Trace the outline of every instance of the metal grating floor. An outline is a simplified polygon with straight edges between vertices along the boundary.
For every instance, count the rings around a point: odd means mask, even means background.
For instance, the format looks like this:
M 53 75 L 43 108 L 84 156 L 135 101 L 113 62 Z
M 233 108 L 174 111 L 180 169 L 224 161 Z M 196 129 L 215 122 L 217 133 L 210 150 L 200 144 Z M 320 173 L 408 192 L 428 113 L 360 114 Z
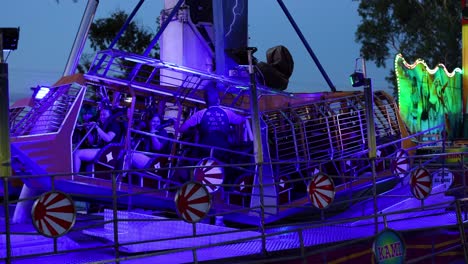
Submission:
M 205 248 L 197 249 L 195 258 L 199 261 L 206 261 L 227 258 L 260 254 L 262 244 L 261 239 L 256 238 L 248 241 L 235 243 L 227 245 L 213 245 L 219 242 L 229 242 L 240 238 L 240 234 L 246 235 L 242 238 L 247 240 L 250 235 L 258 236 L 259 232 L 248 232 L 232 234 L 233 233 L 224 234 L 222 239 L 205 244 L 199 241 L 192 247 L 200 246 Z M 354 239 L 370 237 L 374 236 L 374 225 L 353 226 L 347 225 L 337 225 L 312 228 L 303 230 L 304 246 L 313 246 L 328 243 L 336 243 Z M 138 255 L 121 253 L 119 257 L 123 258 L 121 263 L 140 263 L 143 261 L 150 263 L 190 263 L 194 262 L 194 254 L 190 248 L 186 249 L 173 249 L 177 252 L 167 253 L 172 250 L 167 248 L 168 251 L 162 251 L 149 253 L 141 251 Z M 51 263 L 85 263 L 103 261 L 102 263 L 109 263 L 115 256 L 115 251 L 111 248 L 106 249 L 98 249 L 84 253 L 76 252 L 54 256 L 38 257 L 34 258 L 34 264 Z M 443 225 L 451 225 L 455 224 L 455 213 L 447 213 L 441 215 L 402 220 L 392 223 L 392 228 L 398 230 L 409 230 L 416 227 L 419 228 L 437 227 Z M 266 240 L 266 247 L 267 251 L 271 252 L 290 249 L 300 249 L 299 236 L 297 232 L 292 232 L 279 235 L 269 236 Z M 31 263 L 31 259 L 17 259 L 12 261 L 12 263 Z M 182 245 L 176 241 L 168 240 L 169 241 L 178 248 Z M 148 243 L 147 248 L 148 250 L 157 244 Z

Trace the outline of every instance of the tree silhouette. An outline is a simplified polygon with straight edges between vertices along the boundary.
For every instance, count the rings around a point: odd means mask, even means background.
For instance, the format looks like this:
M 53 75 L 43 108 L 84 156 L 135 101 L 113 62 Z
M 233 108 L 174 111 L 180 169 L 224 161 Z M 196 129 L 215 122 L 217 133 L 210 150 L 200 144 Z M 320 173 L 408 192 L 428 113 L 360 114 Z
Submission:
M 378 67 L 386 68 L 386 61 L 393 58 L 397 53 L 402 53 L 407 61 L 413 61 L 419 58 L 424 59 L 430 67 L 434 67 L 439 63 L 444 64 L 449 71 L 461 66 L 461 4 L 459 0 L 367 0 L 359 2 L 358 13 L 362 19 L 355 34 L 357 42 L 361 44 L 361 54 L 366 60 L 375 62 Z M 394 69 L 385 79 L 391 83 L 394 93 L 394 97 L 397 93 L 397 88 Z
M 95 51 L 105 50 L 109 48 L 110 45 L 128 18 L 128 14 L 121 10 L 117 10 L 108 17 L 106 18 L 97 19 L 91 26 L 88 38 L 90 42 L 90 47 Z M 146 28 L 132 20 L 113 48 L 119 50 L 139 54 L 143 53 L 149 45 L 154 35 L 154 31 Z M 78 67 L 78 71 L 82 73 L 86 72 L 90 65 L 94 54 L 84 54 L 81 59 L 81 63 Z M 153 49 L 149 56 L 155 58 L 159 58 L 159 47 L 157 44 Z M 159 27 L 159 23 L 155 24 L 155 29 Z M 125 65 L 121 65 L 123 70 L 126 68 Z

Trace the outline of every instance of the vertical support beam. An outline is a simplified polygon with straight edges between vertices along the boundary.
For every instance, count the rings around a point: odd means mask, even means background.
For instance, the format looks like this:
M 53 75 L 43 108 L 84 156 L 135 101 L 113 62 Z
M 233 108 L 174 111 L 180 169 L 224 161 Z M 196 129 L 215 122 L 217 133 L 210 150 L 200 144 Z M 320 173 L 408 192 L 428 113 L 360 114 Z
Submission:
M 8 71 L 8 67 L 7 63 L 4 63 L 3 52 L 3 34 L 0 30 L 0 179 L 3 179 L 4 196 L 5 216 L 6 246 L 6 263 L 10 263 L 11 259 L 11 250 L 10 227 L 9 205 L 8 200 L 9 193 L 8 190 L 8 178 L 11 174 L 11 160 L 10 139 L 9 116 L 9 94 Z
M 225 63 L 226 65 L 225 56 L 225 50 L 224 52 L 225 47 L 224 24 L 224 6 L 226 5 L 225 1 L 221 1 L 213 0 L 213 16 L 215 47 L 215 56 L 216 74 L 223 76 L 226 76 L 226 72 Z
M 244 51 L 248 44 L 248 31 L 247 27 L 248 11 L 248 0 L 225 0 L 221 1 L 217 0 L 212 0 L 213 10 L 213 18 L 215 42 L 215 52 L 216 74 L 223 76 L 228 76 L 231 69 L 240 63 L 232 57 L 226 55 L 226 50 L 238 51 Z M 237 58 L 243 61 L 239 64 L 245 64 L 248 58 L 242 57 L 244 58 Z M 245 55 L 241 52 L 240 55 Z
M 264 160 L 263 153 L 260 125 L 257 90 L 256 85 L 254 70 L 252 62 L 252 50 L 248 50 L 249 65 L 250 87 L 250 105 L 252 116 L 252 126 L 254 137 L 254 150 L 255 160 L 256 164 L 262 164 Z M 260 184 L 262 184 L 262 177 L 260 173 Z
M 89 30 L 95 15 L 99 0 L 88 0 L 88 2 L 80 24 L 80 26 L 74 41 L 72 49 L 69 55 L 69 57 L 63 73 L 63 76 L 71 75 L 75 73 L 77 67 L 88 35 Z
M 3 187 L 5 191 L 4 194 L 4 203 L 5 233 L 5 239 L 6 263 L 9 264 L 11 263 L 11 237 L 10 222 L 9 203 L 8 182 L 8 178 L 6 177 L 0 177 L 0 179 L 3 179 Z
M 250 81 L 250 104 L 252 116 L 252 125 L 254 136 L 254 151 L 256 167 L 256 171 L 258 175 L 260 202 L 260 226 L 262 233 L 262 253 L 265 254 L 267 253 L 266 247 L 265 228 L 265 202 L 264 195 L 265 193 L 263 183 L 263 169 L 264 163 L 263 152 L 259 116 L 259 111 L 257 97 L 257 90 L 253 65 L 252 61 L 252 57 L 253 49 L 248 48 L 249 71 Z
M 369 154 L 369 158 L 371 159 L 376 157 L 376 140 L 375 135 L 374 112 L 374 96 L 371 81 L 371 79 L 367 78 L 365 79 L 366 83 L 364 89 L 364 94 L 366 109 L 365 108 L 366 114 L 367 124 L 367 134 Z
M 372 190 L 373 198 L 374 214 L 375 230 L 375 234 L 379 233 L 378 232 L 378 217 L 377 213 L 378 209 L 377 202 L 377 194 L 376 171 L 375 161 L 376 155 L 376 140 L 375 135 L 374 112 L 374 96 L 370 77 L 365 79 L 364 94 L 366 110 L 366 117 L 368 148 L 368 156 L 370 160 L 371 164 L 373 184 Z M 364 70 L 365 73 L 365 67 Z
M 11 161 L 10 138 L 9 115 L 9 92 L 8 69 L 8 64 L 4 62 L 3 55 L 3 34 L 0 30 L 0 177 L 9 177 L 11 174 Z
M 376 166 L 375 162 L 376 154 L 376 144 L 374 116 L 374 96 L 371 79 L 367 77 L 366 67 L 366 63 L 364 59 L 362 59 L 362 67 L 364 78 L 364 98 L 365 102 L 366 124 L 367 129 L 368 151 L 368 157 L 370 161 L 371 165 L 372 175 L 372 181 L 373 185 L 372 188 L 373 200 L 374 214 L 375 234 L 379 233 L 378 232 L 378 218 L 377 211 L 378 213 L 377 197 Z
M 142 55 L 144 56 L 148 56 L 159 41 L 160 51 L 160 60 L 167 61 L 182 66 L 197 68 L 196 66 L 188 62 L 194 57 L 193 55 L 199 56 L 197 52 L 193 52 L 195 48 L 188 51 L 186 47 L 187 43 L 191 43 L 195 46 L 197 45 L 193 40 L 193 36 L 187 32 L 186 23 L 179 19 L 179 15 L 183 13 L 178 11 L 182 8 L 183 0 L 164 0 L 164 9 L 161 13 L 162 23 L 160 28 L 151 42 Z M 164 85 L 181 86 L 185 78 L 184 74 L 168 70 L 160 69 L 160 83 Z M 131 78 L 135 78 L 140 70 L 141 65 L 136 65 L 131 74 Z M 168 15 L 168 10 L 171 10 Z

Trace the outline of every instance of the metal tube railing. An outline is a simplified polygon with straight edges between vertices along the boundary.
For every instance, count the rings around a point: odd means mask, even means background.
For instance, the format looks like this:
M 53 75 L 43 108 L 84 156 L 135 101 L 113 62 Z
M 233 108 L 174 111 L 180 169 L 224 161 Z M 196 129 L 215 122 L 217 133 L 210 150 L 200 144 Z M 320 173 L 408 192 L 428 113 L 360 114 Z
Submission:
M 444 203 L 427 205 L 423 208 L 416 208 L 391 212 L 379 212 L 375 211 L 370 215 L 335 220 L 329 219 L 318 224 L 311 223 L 307 223 L 308 226 L 295 227 L 279 232 L 271 232 L 264 226 L 265 231 L 255 236 L 247 236 L 242 239 L 237 239 L 216 243 L 199 245 L 176 250 L 170 250 L 161 252 L 122 257 L 119 252 L 121 247 L 160 241 L 167 241 L 193 237 L 200 238 L 216 234 L 230 234 L 236 232 L 241 232 L 247 229 L 207 233 L 198 232 L 197 226 L 193 224 L 193 231 L 192 235 L 182 236 L 153 240 L 143 240 L 127 242 L 121 240 L 122 233 L 119 236 L 119 223 L 123 221 L 145 221 L 149 223 L 156 221 L 174 221 L 174 219 L 161 220 L 119 219 L 118 204 L 118 199 L 123 196 L 117 193 L 116 177 L 114 173 L 120 173 L 114 171 L 112 178 L 112 206 L 113 244 L 108 246 L 114 248 L 115 251 L 113 260 L 98 262 L 105 263 L 158 256 L 171 253 L 190 251 L 192 252 L 195 263 L 200 260 L 200 250 L 223 245 L 234 245 L 237 243 L 243 243 L 257 239 L 263 240 L 266 245 L 267 239 L 283 234 L 295 234 L 294 238 L 297 239 L 297 243 L 300 253 L 296 257 L 306 262 L 308 257 L 314 253 L 323 252 L 325 257 L 329 249 L 307 250 L 307 247 L 311 246 L 310 242 L 306 242 L 304 237 L 308 229 L 324 227 L 328 226 L 348 224 L 358 220 L 372 220 L 375 216 L 379 218 L 378 223 L 381 224 L 381 218 L 385 227 L 391 227 L 394 222 L 389 216 L 401 213 L 407 213 L 420 211 L 422 212 L 433 209 L 442 208 L 447 208 L 451 203 Z M 457 213 L 456 220 L 451 224 L 454 226 L 458 225 L 460 232 L 463 250 L 466 250 L 466 240 L 462 217 L 461 202 L 465 202 L 467 198 L 457 200 Z M 49 175 L 46 177 L 51 177 L 53 190 L 57 185 L 58 177 L 64 175 Z M 7 217 L 9 213 L 7 212 L 9 203 L 15 202 L 4 198 L 5 212 Z M 6 220 L 6 234 L 16 235 L 8 229 L 9 224 Z M 61 250 L 54 248 L 54 253 L 72 252 L 73 251 Z M 38 176 L 18 176 L 18 178 L 25 177 L 25 178 L 44 177 L 42 174 Z M 8 192 L 8 181 L 4 179 L 4 187 Z M 5 258 L 8 262 L 11 258 L 11 253 L 6 252 L 7 257 Z M 464 173 L 466 169 L 462 162 L 460 171 Z M 7 242 L 6 251 L 11 249 L 11 243 Z M 372 238 L 373 234 L 368 235 L 362 234 L 368 239 Z M 136 192 L 127 195 L 141 195 L 141 192 Z M 336 246 L 341 246 L 346 243 L 337 242 Z M 291 208 L 301 208 L 301 206 L 297 206 L 291 205 Z M 431 253 L 434 255 L 441 254 L 440 251 Z M 264 222 L 268 216 L 264 213 L 263 220 Z M 254 208 L 246 208 L 242 210 L 254 210 Z M 183 169 L 186 167 L 172 168 L 173 169 Z M 296 179 L 295 182 L 302 181 L 302 179 Z M 225 212 L 222 214 L 228 214 L 233 212 Z M 387 197 L 384 193 L 381 197 Z M 436 224 L 434 229 L 439 228 Z M 376 197 L 373 194 L 370 198 Z M 461 156 L 463 160 L 464 152 Z M 308 207 L 304 204 L 303 208 Z M 254 228 L 249 230 L 258 230 Z M 94 249 L 89 248 L 90 251 Z

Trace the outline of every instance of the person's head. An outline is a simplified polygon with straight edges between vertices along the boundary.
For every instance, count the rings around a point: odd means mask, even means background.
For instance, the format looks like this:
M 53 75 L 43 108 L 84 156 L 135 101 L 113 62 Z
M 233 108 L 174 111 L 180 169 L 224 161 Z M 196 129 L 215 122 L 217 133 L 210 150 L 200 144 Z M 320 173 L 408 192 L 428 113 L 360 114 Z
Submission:
M 204 89 L 204 99 L 207 106 L 207 107 L 219 105 L 219 100 L 220 102 L 218 91 L 216 87 L 216 83 L 213 81 L 212 81 L 206 85 Z
M 112 114 L 110 109 L 106 108 L 102 108 L 100 111 L 100 119 L 101 123 L 105 123 L 105 122 L 111 115 Z
M 157 129 L 161 124 L 161 119 L 159 115 L 154 115 L 150 120 L 149 124 L 150 130 L 150 131 L 157 130 Z
M 88 105 L 83 105 L 82 109 L 81 110 L 81 121 L 85 123 L 88 122 L 90 122 L 95 116 L 95 112 L 92 106 Z
M 93 117 L 93 113 L 89 112 L 84 112 L 83 115 L 83 121 L 85 122 L 89 122 Z

